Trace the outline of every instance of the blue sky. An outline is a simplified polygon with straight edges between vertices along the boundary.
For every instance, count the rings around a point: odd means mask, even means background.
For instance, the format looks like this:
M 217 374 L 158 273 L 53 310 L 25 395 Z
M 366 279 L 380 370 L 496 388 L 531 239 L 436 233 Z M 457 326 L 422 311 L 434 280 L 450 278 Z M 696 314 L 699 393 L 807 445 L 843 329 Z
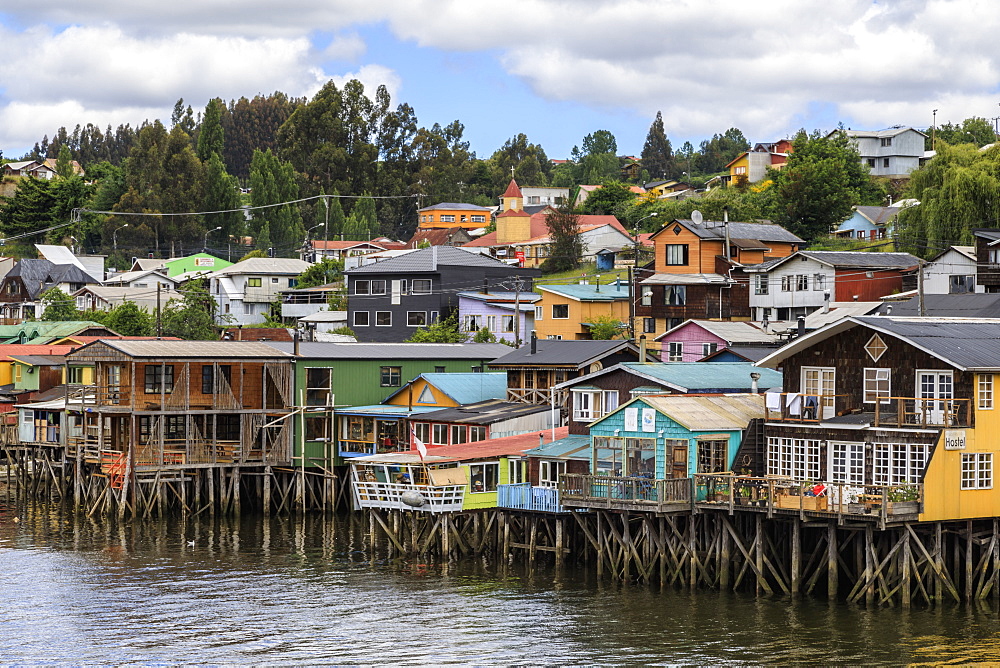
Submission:
M 42 137 L 63 125 L 139 123 L 148 118 L 167 119 L 178 97 L 200 110 L 214 95 L 228 99 L 280 90 L 294 96 L 310 96 L 327 80 L 361 79 L 369 89 L 385 82 L 397 102 L 409 102 L 423 125 L 461 120 L 473 149 L 484 158 L 519 131 L 543 146 L 550 157 L 563 158 L 588 133 L 603 128 L 617 135 L 619 152 L 638 154 L 656 111 L 662 109 L 667 133 L 676 146 L 738 126 L 751 141 L 769 141 L 803 128 L 829 130 L 841 122 L 850 127 L 876 129 L 898 124 L 928 127 L 935 108 L 939 122 L 1000 114 L 1000 67 L 995 42 L 1000 15 L 994 0 L 840 0 L 835 3 L 804 0 L 542 0 L 287 0 L 282 3 L 242 0 L 237 11 L 230 0 L 86 0 L 50 0 L 45 3 L 6 3 L 0 9 L 0 43 L 6 46 L 0 64 L 0 148 L 6 157 L 20 156 Z

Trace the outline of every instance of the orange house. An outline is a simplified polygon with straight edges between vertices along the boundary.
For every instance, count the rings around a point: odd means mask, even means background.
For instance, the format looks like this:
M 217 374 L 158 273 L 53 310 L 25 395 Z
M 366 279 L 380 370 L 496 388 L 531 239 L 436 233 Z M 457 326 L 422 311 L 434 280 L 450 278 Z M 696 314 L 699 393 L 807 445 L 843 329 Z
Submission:
M 471 230 L 484 228 L 490 223 L 491 209 L 473 204 L 459 203 L 440 203 L 431 206 L 418 209 L 418 227 L 422 229 L 460 227 Z
M 728 232 L 729 246 L 729 259 L 736 263 L 744 265 L 758 264 L 767 260 L 787 257 L 804 245 L 805 241 L 777 225 L 769 223 L 750 223 L 738 222 L 675 220 L 662 228 L 651 236 L 655 252 L 655 272 L 660 273 L 683 274 L 707 274 L 716 272 L 716 257 L 726 257 L 726 241 Z

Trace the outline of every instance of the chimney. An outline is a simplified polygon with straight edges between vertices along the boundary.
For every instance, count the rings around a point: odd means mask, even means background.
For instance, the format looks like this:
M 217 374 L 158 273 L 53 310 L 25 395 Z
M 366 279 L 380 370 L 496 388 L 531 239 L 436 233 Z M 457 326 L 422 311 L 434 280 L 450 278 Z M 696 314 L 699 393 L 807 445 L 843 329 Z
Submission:
M 639 339 L 640 359 L 640 363 L 646 362 L 647 352 L 647 338 L 644 333 Z
M 824 301 L 823 312 L 824 314 L 829 313 L 830 309 L 830 296 L 831 296 L 829 292 L 824 292 Z
M 601 278 L 600 274 L 596 274 L 596 292 L 600 292 L 600 278 Z
M 293 334 L 293 352 L 296 357 L 300 356 L 300 338 L 299 331 L 296 329 Z
M 543 432 L 540 431 L 538 435 L 539 437 L 539 446 L 542 446 L 544 443 L 544 437 Z
M 730 236 L 728 222 L 729 224 L 728 207 L 723 207 L 723 218 L 725 237 L 725 257 L 727 261 L 731 259 L 730 240 Z
M 483 294 L 489 294 L 488 285 L 488 278 L 484 277 L 483 280 L 483 291 L 482 289 Z
M 804 336 L 805 332 L 805 316 L 799 315 L 797 323 L 798 324 L 797 331 L 797 336 L 800 337 Z
M 537 335 L 535 330 L 532 330 L 530 340 L 530 354 L 534 356 L 537 352 Z
M 751 394 L 759 394 L 759 389 L 758 382 L 761 376 L 760 372 L 750 372 L 751 382 Z

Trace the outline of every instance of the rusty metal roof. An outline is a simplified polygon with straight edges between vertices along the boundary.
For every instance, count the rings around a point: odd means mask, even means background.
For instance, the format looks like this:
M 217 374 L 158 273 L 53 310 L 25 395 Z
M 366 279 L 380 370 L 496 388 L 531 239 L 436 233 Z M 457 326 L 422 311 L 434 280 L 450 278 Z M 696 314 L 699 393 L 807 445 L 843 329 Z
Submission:
M 292 358 L 291 354 L 285 353 L 266 343 L 250 341 L 179 341 L 147 340 L 143 341 L 125 340 L 101 340 L 80 348 L 73 355 L 93 351 L 92 346 L 104 345 L 131 357 L 142 358 L 204 358 L 221 359 L 250 358 Z
M 718 431 L 741 430 L 747 427 L 751 419 L 765 417 L 764 394 L 740 394 L 738 395 L 706 396 L 674 395 L 647 395 L 639 397 L 634 401 L 642 401 L 691 431 Z

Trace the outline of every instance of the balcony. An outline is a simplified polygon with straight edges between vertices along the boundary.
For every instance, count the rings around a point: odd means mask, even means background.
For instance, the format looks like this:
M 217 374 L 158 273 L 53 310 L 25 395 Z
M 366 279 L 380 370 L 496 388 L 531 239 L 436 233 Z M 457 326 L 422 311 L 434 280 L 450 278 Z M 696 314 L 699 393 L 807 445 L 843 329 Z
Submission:
M 567 395 L 566 390 L 555 390 L 551 388 L 529 388 L 507 387 L 507 401 L 531 404 L 540 404 L 547 405 L 551 403 L 553 392 L 555 395 L 555 403 L 558 408 L 566 404 Z
M 772 476 L 764 477 L 736 476 L 732 474 L 699 474 L 694 477 L 696 505 L 700 510 L 740 510 L 764 513 L 769 517 L 776 515 L 806 515 L 820 517 L 834 517 L 853 520 L 874 520 L 879 522 L 916 520 L 923 508 L 923 485 L 918 483 L 907 483 L 872 485 L 796 480 Z
M 563 513 L 569 511 L 560 504 L 559 490 L 555 488 L 534 486 L 529 483 L 520 483 L 518 484 L 501 484 L 497 486 L 498 496 L 498 507 L 539 512 Z
M 562 503 L 566 508 L 590 508 L 663 512 L 687 511 L 692 509 L 692 482 L 690 478 L 658 480 L 648 478 L 579 474 L 564 474 L 560 477 L 559 490 Z
M 465 484 L 436 486 L 402 483 L 376 482 L 354 480 L 354 489 L 356 499 L 360 508 L 418 511 L 431 513 L 460 512 L 463 508 Z
M 972 426 L 972 408 L 970 399 L 948 399 L 903 397 L 886 397 L 876 403 L 861 404 L 861 396 L 788 393 L 770 393 L 781 398 L 778 407 L 768 400 L 766 407 L 766 420 L 773 422 L 802 423 L 828 423 L 832 426 L 841 423 L 857 426 L 886 427 L 910 427 L 951 428 Z

